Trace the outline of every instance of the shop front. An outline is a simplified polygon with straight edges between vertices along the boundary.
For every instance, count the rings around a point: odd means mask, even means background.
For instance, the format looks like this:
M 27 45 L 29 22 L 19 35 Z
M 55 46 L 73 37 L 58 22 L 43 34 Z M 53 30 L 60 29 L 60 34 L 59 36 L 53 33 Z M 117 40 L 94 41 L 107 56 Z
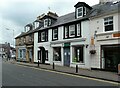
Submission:
M 118 65 L 120 62 L 120 45 L 104 45 L 106 46 L 101 46 L 103 52 L 102 55 L 104 57 L 101 57 L 105 59 L 101 61 L 103 62 L 101 63 L 105 63 L 103 64 L 104 66 L 105 71 L 106 70 L 113 71 L 117 71 L 118 69 Z

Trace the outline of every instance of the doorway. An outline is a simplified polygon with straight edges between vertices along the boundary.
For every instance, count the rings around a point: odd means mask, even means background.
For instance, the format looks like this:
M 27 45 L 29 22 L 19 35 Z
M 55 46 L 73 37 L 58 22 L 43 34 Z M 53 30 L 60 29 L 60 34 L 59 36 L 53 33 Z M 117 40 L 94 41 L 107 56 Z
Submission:
M 70 47 L 65 47 L 64 50 L 64 66 L 70 66 Z

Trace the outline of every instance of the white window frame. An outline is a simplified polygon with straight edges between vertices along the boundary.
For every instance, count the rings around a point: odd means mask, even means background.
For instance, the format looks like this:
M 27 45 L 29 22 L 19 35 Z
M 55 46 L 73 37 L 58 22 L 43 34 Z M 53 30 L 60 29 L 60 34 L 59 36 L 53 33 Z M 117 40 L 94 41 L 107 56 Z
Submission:
M 103 31 L 106 32 L 113 32 L 114 30 L 114 18 L 113 16 L 108 16 L 110 17 L 105 17 L 103 20 L 104 20 L 104 24 L 103 22 L 104 26 L 103 30 L 104 29 Z M 107 26 L 108 25 L 112 25 L 110 24 L 109 23 L 111 21 L 113 21 L 113 25 L 112 23 L 113 27 L 113 30 L 107 31 L 105 31 L 105 25 L 106 27 L 105 22 L 107 22 L 108 22 Z M 109 20 L 105 21 L 106 18 L 108 18 L 108 19 Z M 110 19 L 109 18 L 112 17 L 113 19 L 112 20 Z
M 86 15 L 86 11 L 87 11 L 85 6 L 84 9 L 84 15 Z
M 69 27 L 69 37 L 75 37 L 75 29 L 75 25 L 71 25 Z M 73 31 L 74 30 L 74 35 L 71 35 L 71 31 Z M 71 30 L 71 26 L 73 27 L 74 26 L 74 29 L 72 29 Z
M 79 7 L 79 8 L 77 8 L 77 14 L 76 13 L 77 17 L 77 18 L 82 17 L 83 17 L 83 12 L 83 7 Z M 81 13 L 82 13 L 81 17 L 80 15 L 79 17 L 78 14 L 79 13 L 81 12 L 78 12 L 80 8 L 81 10 L 82 9 Z
M 41 41 L 45 41 L 45 33 L 46 32 L 41 32 Z M 44 35 L 42 34 L 44 33 Z M 43 38 L 44 37 L 44 40 Z
M 39 22 L 35 22 L 35 29 L 39 27 Z
M 57 29 L 53 29 L 53 39 L 59 39 L 57 38 L 59 37 L 55 38 L 54 35 L 57 34 L 58 35 L 58 29 L 56 28 Z M 57 31 L 57 33 L 54 32 Z
M 30 29 L 30 27 L 28 26 L 25 27 L 25 32 L 28 32 Z
M 44 22 L 44 27 L 47 27 L 48 25 L 48 19 L 45 19 Z
M 80 36 L 81 34 L 81 24 L 79 24 L 81 23 L 77 24 L 77 36 Z M 79 33 L 79 34 L 78 35 L 78 33 Z
M 48 19 L 49 22 L 48 23 L 49 27 L 51 24 L 51 19 Z
M 64 32 L 65 36 L 64 34 L 65 38 L 68 38 L 68 28 L 69 27 L 65 26 L 65 32 L 64 30 L 65 34 Z

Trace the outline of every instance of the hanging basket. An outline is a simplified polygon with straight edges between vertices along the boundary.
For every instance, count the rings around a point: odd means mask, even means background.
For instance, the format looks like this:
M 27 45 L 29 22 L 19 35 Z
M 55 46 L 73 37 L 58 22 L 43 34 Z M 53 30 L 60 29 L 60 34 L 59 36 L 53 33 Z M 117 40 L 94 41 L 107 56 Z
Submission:
M 96 52 L 96 50 L 90 50 L 90 54 L 95 54 Z

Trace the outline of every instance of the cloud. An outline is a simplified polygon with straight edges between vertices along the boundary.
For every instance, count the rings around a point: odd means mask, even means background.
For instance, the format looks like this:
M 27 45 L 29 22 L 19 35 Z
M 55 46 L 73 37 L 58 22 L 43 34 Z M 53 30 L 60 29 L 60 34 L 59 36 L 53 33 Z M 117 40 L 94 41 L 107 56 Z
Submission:
M 94 2 L 91 2 L 91 0 L 1 0 L 0 5 L 0 14 L 3 14 L 0 17 L 0 24 L 1 22 L 0 29 L 1 27 L 0 32 L 0 42 L 4 42 L 6 41 L 11 43 L 13 42 L 12 40 L 13 36 L 12 35 L 12 31 L 9 31 L 4 28 L 14 29 L 15 31 L 15 35 L 17 35 L 24 30 L 24 26 L 29 23 L 33 22 L 36 18 L 38 16 L 42 14 L 43 13 L 47 13 L 49 9 L 47 8 L 50 7 L 50 11 L 55 12 L 60 16 L 63 15 L 73 12 L 75 10 L 74 6 L 77 2 L 81 1 L 81 2 L 85 1 L 87 4 L 92 5 L 98 3 L 99 0 L 95 0 Z

